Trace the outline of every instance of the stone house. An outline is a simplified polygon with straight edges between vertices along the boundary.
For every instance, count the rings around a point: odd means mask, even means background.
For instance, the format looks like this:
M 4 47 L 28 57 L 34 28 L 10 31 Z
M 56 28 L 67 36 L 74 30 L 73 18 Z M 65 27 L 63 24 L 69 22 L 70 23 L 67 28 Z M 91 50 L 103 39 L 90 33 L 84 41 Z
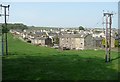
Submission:
M 93 47 L 93 39 L 91 34 L 63 34 L 65 35 L 60 35 L 59 38 L 59 47 L 62 49 L 77 49 L 75 50 L 84 49 L 89 49 Z
M 40 45 L 44 46 L 45 44 L 45 38 L 40 38 L 36 37 L 38 38 L 32 38 L 30 39 L 32 44 L 36 45 Z
M 95 37 L 94 36 L 93 41 L 94 48 L 100 48 L 104 47 L 102 44 L 102 42 L 103 38 L 101 37 Z
M 35 38 L 31 38 L 30 40 L 32 44 L 36 45 L 47 46 L 45 45 L 50 46 L 51 46 L 52 42 L 53 41 L 49 38 L 43 37 L 37 37 Z
M 50 46 L 52 46 L 52 39 L 50 38 L 46 38 L 45 41 L 45 45 Z
M 58 34 L 56 33 L 48 33 L 49 38 L 53 39 L 52 40 L 52 44 L 53 43 L 56 41 L 56 37 L 58 37 Z
M 101 32 L 97 33 L 93 33 L 93 35 L 91 36 L 96 37 L 105 37 L 105 33 L 104 32 Z
M 47 36 L 46 32 L 36 32 L 33 34 L 37 37 L 46 37 Z

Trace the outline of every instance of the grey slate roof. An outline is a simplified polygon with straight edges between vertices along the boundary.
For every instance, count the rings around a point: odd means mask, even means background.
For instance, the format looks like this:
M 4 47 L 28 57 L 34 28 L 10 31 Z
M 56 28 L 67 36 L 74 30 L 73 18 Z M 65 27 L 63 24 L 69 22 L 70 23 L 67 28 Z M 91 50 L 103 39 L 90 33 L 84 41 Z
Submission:
M 64 35 L 59 35 L 60 38 L 83 38 L 87 36 L 88 35 L 90 34 L 62 34 Z
M 47 33 L 43 32 L 35 32 L 35 35 L 45 35 Z
M 59 34 L 55 33 L 47 33 L 51 36 L 57 36 Z
M 41 40 L 45 40 L 47 38 L 43 37 L 36 37 L 35 39 Z
M 94 37 L 94 40 L 102 40 L 104 38 L 98 37 Z

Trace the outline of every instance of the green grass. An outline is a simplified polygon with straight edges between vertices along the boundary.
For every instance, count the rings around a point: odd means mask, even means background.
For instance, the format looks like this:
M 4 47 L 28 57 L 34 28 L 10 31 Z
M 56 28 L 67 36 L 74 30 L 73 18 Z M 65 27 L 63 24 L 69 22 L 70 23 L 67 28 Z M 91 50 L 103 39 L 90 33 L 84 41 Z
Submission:
M 3 69 L 2 67 L 3 75 L 2 73 L 3 80 L 117 80 L 118 78 L 118 72 L 120 72 L 118 68 L 118 61 L 119 57 L 118 52 L 112 52 L 111 56 L 113 60 L 109 63 L 105 63 L 105 58 L 104 60 L 105 52 L 106 51 L 100 50 L 96 51 L 92 50 L 74 51 L 73 50 L 69 51 L 61 51 L 54 49 L 46 47 L 34 46 L 30 44 L 21 41 L 17 38 L 14 38 L 10 33 L 8 38 L 9 44 L 9 56 L 4 56 L 3 59 Z

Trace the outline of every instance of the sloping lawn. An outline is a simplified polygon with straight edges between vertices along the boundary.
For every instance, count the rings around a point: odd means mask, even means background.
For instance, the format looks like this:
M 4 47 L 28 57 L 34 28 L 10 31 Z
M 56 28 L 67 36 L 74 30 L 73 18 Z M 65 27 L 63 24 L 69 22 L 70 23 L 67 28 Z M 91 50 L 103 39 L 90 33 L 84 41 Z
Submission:
M 118 52 L 112 52 L 111 57 L 112 57 L 112 61 L 109 63 L 105 63 L 105 58 L 104 60 L 105 52 L 106 51 L 100 50 L 95 51 L 93 50 L 74 51 L 61 51 L 54 49 L 46 47 L 34 46 L 31 44 L 26 43 L 21 41 L 17 38 L 13 37 L 10 33 L 8 38 L 9 44 L 9 56 L 4 56 L 3 59 L 3 66 L 2 70 L 3 72 L 2 74 L 3 80 L 117 80 L 118 78 L 118 71 L 119 73 L 118 66 L 118 60 L 120 55 L 118 55 Z

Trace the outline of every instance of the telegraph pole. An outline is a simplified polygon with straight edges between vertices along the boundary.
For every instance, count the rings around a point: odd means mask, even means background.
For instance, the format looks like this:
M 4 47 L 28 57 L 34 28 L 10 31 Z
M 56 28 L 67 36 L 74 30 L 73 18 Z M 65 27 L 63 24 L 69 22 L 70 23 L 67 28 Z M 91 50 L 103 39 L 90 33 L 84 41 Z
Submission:
M 4 37 L 3 30 L 3 26 L 2 28 L 2 57 L 4 54 Z
M 3 25 L 1 25 L 2 29 L 1 27 L 1 39 L 2 43 L 1 41 L 2 47 L 2 57 L 4 54 L 4 38 L 3 29 Z M 0 15 L 1 17 L 1 13 Z
M 109 62 L 110 60 L 111 56 L 110 58 L 111 54 L 110 55 L 111 47 L 111 31 L 112 19 L 112 15 L 114 14 L 110 13 L 109 15 L 110 19 L 109 23 L 110 21 L 109 25 L 110 31 L 109 38 L 110 36 L 109 45 Z
M 111 54 L 111 29 L 112 21 L 112 17 L 113 13 L 104 13 L 104 15 L 106 18 L 106 49 L 105 62 L 110 62 L 111 58 L 110 56 Z M 109 32 L 109 37 L 108 35 Z M 108 21 L 108 19 L 109 19 L 109 20 Z M 109 26 L 109 27 L 108 28 L 108 26 Z
M 105 56 L 106 62 L 110 61 L 108 59 L 108 46 L 109 48 L 108 43 L 108 16 L 106 16 L 106 58 Z
M 7 28 L 7 24 L 6 17 L 10 15 L 8 15 L 7 16 L 6 11 L 7 7 L 9 12 L 9 9 L 10 5 L 5 6 L 1 4 L 0 6 L 4 8 L 4 14 L 1 14 L 1 16 L 4 16 L 5 22 L 4 27 L 2 27 L 2 55 L 4 55 L 4 30 L 5 32 L 5 37 L 6 49 L 6 55 L 8 55 L 8 47 L 7 34 L 7 30 L 8 32 Z

